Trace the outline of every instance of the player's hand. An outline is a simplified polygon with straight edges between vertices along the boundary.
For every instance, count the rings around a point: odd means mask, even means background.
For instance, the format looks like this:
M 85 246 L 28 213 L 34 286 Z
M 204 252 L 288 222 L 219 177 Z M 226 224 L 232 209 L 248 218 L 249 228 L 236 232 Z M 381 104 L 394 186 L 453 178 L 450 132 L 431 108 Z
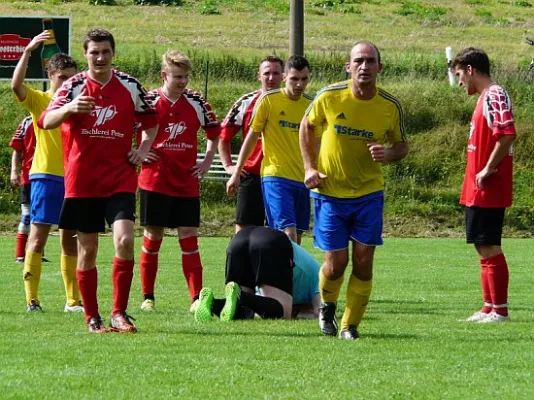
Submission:
M 235 170 L 235 165 L 233 164 L 225 166 L 224 167 L 224 168 L 227 174 L 231 176 L 232 175 L 234 174 Z M 245 178 L 250 174 L 244 170 L 242 170 L 240 174 L 241 179 L 242 178 Z
M 142 161 L 146 158 L 147 154 L 143 154 L 139 149 L 131 149 L 127 154 L 127 158 L 128 160 L 131 164 L 136 166 L 142 163 Z
M 95 109 L 95 98 L 91 96 L 86 96 L 85 88 L 72 102 L 68 104 L 69 110 L 68 108 L 69 113 L 74 114 L 87 114 Z
M 227 194 L 229 197 L 233 196 L 236 192 L 240 184 L 241 178 L 240 180 L 240 175 L 234 173 L 227 182 L 226 187 Z
M 490 168 L 486 166 L 483 170 L 476 174 L 476 184 L 478 188 L 478 189 L 483 190 L 485 186 L 485 180 L 486 180 L 497 172 L 497 169 L 493 168 Z
M 15 186 L 18 185 L 20 185 L 21 181 L 20 180 L 20 175 L 15 171 L 11 171 L 10 178 L 11 184 Z
M 26 46 L 25 51 L 32 52 L 38 48 L 42 43 L 50 39 L 52 39 L 52 36 L 49 31 L 45 30 L 38 35 L 33 38 L 32 39 L 28 45 Z
M 385 152 L 385 148 L 383 145 L 376 143 L 368 143 L 367 145 L 373 161 L 383 163 L 386 161 Z
M 196 178 L 200 180 L 202 179 L 209 169 L 211 165 L 211 162 L 208 162 L 210 161 L 205 159 L 201 162 L 196 164 L 191 170 L 191 175 Z
M 159 156 L 157 155 L 157 151 L 154 149 L 150 149 L 143 160 L 143 163 L 151 164 L 158 161 L 159 160 Z
M 326 178 L 328 177 L 324 174 L 313 168 L 311 168 L 305 171 L 305 179 L 304 181 L 305 185 L 308 189 L 312 189 L 317 188 L 321 186 L 321 180 Z

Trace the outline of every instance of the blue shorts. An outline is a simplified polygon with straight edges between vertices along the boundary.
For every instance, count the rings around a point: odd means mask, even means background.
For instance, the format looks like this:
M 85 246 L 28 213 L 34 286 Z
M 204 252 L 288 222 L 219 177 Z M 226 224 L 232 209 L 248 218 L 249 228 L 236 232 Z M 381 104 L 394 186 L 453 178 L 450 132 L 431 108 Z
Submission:
M 309 229 L 310 213 L 310 193 L 303 183 L 298 182 L 278 177 L 266 177 L 261 179 L 267 222 L 269 227 L 282 231 L 288 228 L 296 227 L 298 232 L 302 232 Z
M 379 191 L 356 199 L 344 200 L 331 198 L 314 194 L 314 204 L 315 208 L 314 215 L 315 219 L 314 226 L 314 245 L 324 251 L 335 251 L 347 248 L 350 239 L 368 246 L 382 245 L 383 214 L 384 200 L 383 192 Z
M 58 225 L 65 192 L 63 181 L 39 178 L 31 180 L 31 223 L 36 223 L 54 225 Z

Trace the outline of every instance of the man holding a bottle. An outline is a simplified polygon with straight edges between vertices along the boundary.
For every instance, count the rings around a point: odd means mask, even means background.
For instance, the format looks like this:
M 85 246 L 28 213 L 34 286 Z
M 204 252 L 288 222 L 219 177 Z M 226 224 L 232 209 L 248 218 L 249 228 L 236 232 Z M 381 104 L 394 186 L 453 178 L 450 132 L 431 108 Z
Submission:
M 24 51 L 15 69 L 12 79 L 11 85 L 17 99 L 32 116 L 37 144 L 30 174 L 31 188 L 31 224 L 23 271 L 27 305 L 27 311 L 42 311 L 38 296 L 38 289 L 41 275 L 42 255 L 52 225 L 57 225 L 64 195 L 63 149 L 60 129 L 44 130 L 35 125 L 41 114 L 47 107 L 55 91 L 61 86 L 63 82 L 75 74 L 77 70 L 76 61 L 66 54 L 59 53 L 50 57 L 47 75 L 50 80 L 50 91 L 44 92 L 27 86 L 24 82 L 30 55 L 42 44 L 55 42 L 53 31 L 46 30 L 33 38 Z M 61 260 L 61 270 L 65 286 L 67 300 L 64 312 L 83 312 L 76 279 L 77 243 L 74 231 L 60 229 L 60 239 L 62 251 Z

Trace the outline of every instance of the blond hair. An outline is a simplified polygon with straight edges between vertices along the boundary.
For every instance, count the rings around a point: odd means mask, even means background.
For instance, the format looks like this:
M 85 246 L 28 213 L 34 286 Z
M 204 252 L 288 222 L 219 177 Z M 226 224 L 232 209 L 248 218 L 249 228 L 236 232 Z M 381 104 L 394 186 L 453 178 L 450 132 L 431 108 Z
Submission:
M 191 62 L 189 58 L 183 54 L 175 50 L 168 50 L 162 57 L 162 69 L 164 69 L 168 66 L 174 65 L 181 68 L 187 69 L 188 71 L 192 70 L 192 66 Z

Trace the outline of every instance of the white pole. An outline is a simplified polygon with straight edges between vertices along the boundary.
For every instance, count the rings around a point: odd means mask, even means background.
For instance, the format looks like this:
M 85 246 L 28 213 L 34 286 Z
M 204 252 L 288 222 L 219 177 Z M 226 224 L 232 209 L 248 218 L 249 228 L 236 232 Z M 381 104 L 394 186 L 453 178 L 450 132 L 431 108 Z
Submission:
M 453 55 L 452 48 L 450 47 L 446 47 L 445 51 L 446 51 L 447 62 L 448 68 L 448 75 L 450 86 L 453 87 L 456 85 L 454 71 L 453 73 L 452 67 Z

